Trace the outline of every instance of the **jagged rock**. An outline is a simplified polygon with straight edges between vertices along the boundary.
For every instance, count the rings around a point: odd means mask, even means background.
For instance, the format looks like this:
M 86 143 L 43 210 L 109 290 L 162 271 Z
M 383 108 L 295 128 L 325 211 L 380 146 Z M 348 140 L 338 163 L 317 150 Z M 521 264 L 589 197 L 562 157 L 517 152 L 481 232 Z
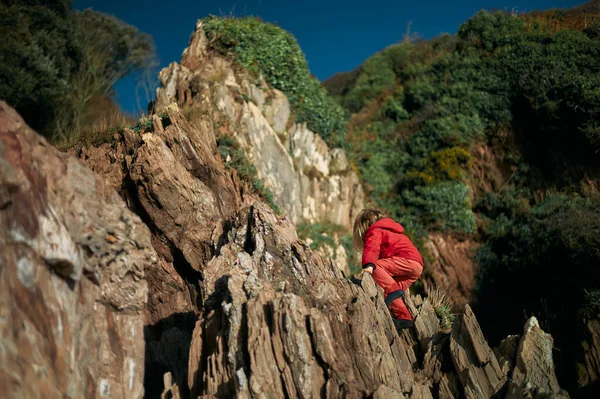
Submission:
M 500 367 L 494 354 L 488 345 L 470 307 L 467 305 L 459 322 L 455 323 L 450 340 L 450 350 L 453 362 L 467 398 L 489 398 L 495 395 L 503 386 L 506 381 L 506 376 Z
M 372 394 L 372 399 L 383 399 L 396 398 L 401 399 L 406 397 L 400 392 L 394 390 L 385 386 L 381 386 Z
M 397 334 L 383 300 L 382 292 L 367 274 L 362 281 L 349 282 L 334 265 L 298 239 L 293 224 L 245 191 L 235 178 L 235 171 L 226 171 L 214 151 L 214 132 L 208 124 L 189 125 L 175 107 L 170 107 L 170 123 L 160 135 L 144 131 L 138 140 L 122 139 L 111 148 L 123 146 L 131 161 L 115 162 L 124 166 L 123 194 L 151 227 L 153 242 L 161 258 L 160 267 L 147 274 L 151 292 L 167 291 L 167 295 L 151 294 L 147 310 L 147 349 L 146 388 L 156 392 L 167 392 L 160 382 L 165 371 L 170 372 L 179 395 L 195 397 L 365 397 L 399 393 L 406 397 L 471 397 L 490 397 L 504 386 L 506 377 L 484 339 L 474 316 L 468 306 L 450 336 L 439 333 L 439 321 L 429 301 L 407 295 L 405 300 L 416 321 L 415 329 Z M 193 251 L 186 253 L 188 228 L 176 231 L 181 224 L 201 216 L 202 234 L 196 235 Z M 190 187 L 200 187 L 202 200 Z M 204 144 L 195 146 L 196 139 Z
M 579 380 L 580 386 L 584 387 L 597 382 L 600 377 L 600 314 L 594 319 L 584 321 L 586 327 L 585 334 L 585 339 L 582 343 L 584 352 L 584 357 L 585 365 L 582 365 Z
M 157 89 L 156 109 L 164 108 L 173 102 L 196 109 L 218 121 L 220 128 L 219 134 L 229 134 L 237 139 L 256 168 L 259 176 L 273 193 L 275 201 L 294 224 L 328 222 L 342 226 L 349 232 L 354 217 L 363 206 L 364 196 L 359 178 L 351 167 L 342 149 L 330 149 L 320 136 L 303 125 L 299 125 L 290 120 L 290 105 L 284 94 L 270 87 L 260 79 L 250 79 L 248 75 L 234 70 L 230 61 L 216 54 L 207 55 L 207 42 L 202 23 L 198 22 L 188 47 L 185 51 L 180 64 L 173 63 L 159 73 L 162 86 Z M 348 273 L 348 265 L 339 260 L 337 264 Z M 331 249 L 336 251 L 339 241 Z
M 520 336 L 516 335 L 511 335 L 501 341 L 499 347 L 494 349 L 494 352 L 503 371 L 507 376 L 515 365 L 517 352 L 520 339 Z
M 142 310 L 146 303 L 147 291 L 144 270 L 155 266 L 158 257 L 151 245 L 149 231 L 140 218 L 127 209 L 123 201 L 111 187 L 77 160 L 55 150 L 42 138 L 29 129 L 18 115 L 4 103 L 0 102 L 0 315 L 0 359 L 0 383 L 5 397 L 141 397 L 143 393 L 144 341 Z
M 426 289 L 430 287 L 438 287 L 446 291 L 453 304 L 456 309 L 461 309 L 467 304 L 471 303 L 473 290 L 475 286 L 475 277 L 477 273 L 476 263 L 474 259 L 475 244 L 470 240 L 460 241 L 446 234 L 435 233 L 431 233 L 429 239 L 425 245 L 429 256 L 432 260 L 424 270 L 422 278 Z
M 519 343 L 516 358 L 516 364 L 509 381 L 506 398 L 510 399 L 525 398 L 568 398 L 569 396 L 565 391 L 561 390 L 555 375 L 552 353 L 553 343 L 552 337 L 541 329 L 537 320 L 535 317 L 531 317 L 526 323 L 523 335 Z
M 433 399 L 431 392 L 429 387 L 425 385 L 414 385 L 410 397 L 412 399 Z

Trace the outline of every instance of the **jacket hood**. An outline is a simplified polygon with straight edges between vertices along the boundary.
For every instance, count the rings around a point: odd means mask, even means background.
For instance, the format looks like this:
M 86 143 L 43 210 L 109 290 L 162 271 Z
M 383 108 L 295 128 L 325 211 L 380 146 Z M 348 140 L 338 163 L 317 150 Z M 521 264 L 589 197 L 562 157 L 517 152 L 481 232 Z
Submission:
M 393 220 L 393 219 L 389 218 L 385 218 L 378 221 L 369 227 L 369 229 L 374 228 L 379 228 L 391 231 L 397 233 L 401 233 L 405 232 L 403 226 Z

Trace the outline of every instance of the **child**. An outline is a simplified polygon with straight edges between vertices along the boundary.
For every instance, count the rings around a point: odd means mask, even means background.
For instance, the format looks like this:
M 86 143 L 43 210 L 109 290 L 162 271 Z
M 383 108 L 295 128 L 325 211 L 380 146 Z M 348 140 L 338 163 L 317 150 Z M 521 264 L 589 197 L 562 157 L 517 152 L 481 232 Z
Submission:
M 362 254 L 362 265 L 364 272 L 371 273 L 375 282 L 384 289 L 386 304 L 390 309 L 394 317 L 394 323 L 398 329 L 409 328 L 413 326 L 412 316 L 402 298 L 405 292 L 419 277 L 423 270 L 423 261 L 419 252 L 407 236 L 403 234 L 404 228 L 398 223 L 388 217 L 381 211 L 373 209 L 363 209 L 356 218 L 353 231 L 353 241 L 355 246 Z

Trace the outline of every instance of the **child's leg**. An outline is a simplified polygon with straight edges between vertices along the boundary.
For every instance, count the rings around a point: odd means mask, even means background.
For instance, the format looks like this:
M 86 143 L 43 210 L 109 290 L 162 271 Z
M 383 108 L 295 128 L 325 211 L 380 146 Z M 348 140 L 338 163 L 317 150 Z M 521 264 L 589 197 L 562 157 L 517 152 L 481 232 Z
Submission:
M 422 274 L 423 268 L 421 264 L 415 261 L 403 258 L 398 257 L 389 259 L 394 261 L 388 265 L 388 269 L 394 280 L 398 283 L 402 290 L 407 290 L 420 276 Z
M 373 272 L 373 276 L 376 282 L 384 289 L 386 296 L 396 291 L 400 290 L 404 291 L 422 274 L 422 267 L 418 262 L 410 260 L 404 258 L 394 257 L 395 258 L 381 259 L 377 262 L 375 271 Z M 412 316 L 401 297 L 392 302 L 390 307 L 392 312 L 397 319 L 404 320 L 412 320 Z M 395 284 L 386 281 L 386 288 L 377 280 L 385 277 L 386 274 Z

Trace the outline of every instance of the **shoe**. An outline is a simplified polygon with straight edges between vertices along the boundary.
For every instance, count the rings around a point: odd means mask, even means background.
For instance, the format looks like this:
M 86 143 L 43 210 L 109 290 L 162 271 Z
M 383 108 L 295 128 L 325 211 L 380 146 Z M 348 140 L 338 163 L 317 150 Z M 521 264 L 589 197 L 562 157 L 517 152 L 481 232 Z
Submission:
M 398 330 L 411 328 L 415 325 L 414 324 L 413 320 L 399 319 L 397 319 L 393 318 L 396 329 L 398 329 Z

